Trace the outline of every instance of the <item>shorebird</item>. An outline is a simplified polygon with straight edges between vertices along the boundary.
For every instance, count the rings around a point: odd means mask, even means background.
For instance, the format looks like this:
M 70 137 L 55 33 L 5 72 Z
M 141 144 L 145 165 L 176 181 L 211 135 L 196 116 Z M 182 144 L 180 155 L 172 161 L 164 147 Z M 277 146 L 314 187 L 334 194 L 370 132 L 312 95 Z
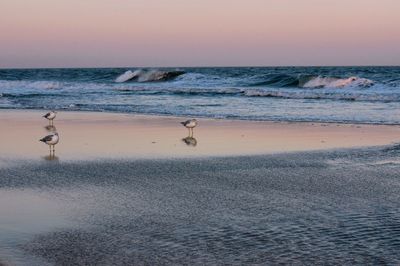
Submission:
M 198 124 L 197 120 L 195 119 L 191 119 L 183 122 L 180 122 L 181 124 L 187 128 L 188 128 L 189 132 L 189 137 L 192 136 L 193 136 L 193 128 L 197 126 Z
M 49 145 L 50 150 L 50 154 L 51 154 L 52 150 L 54 154 L 55 149 L 54 147 L 59 141 L 59 136 L 57 132 L 56 133 L 43 137 L 45 138 L 40 139 L 40 141 L 46 143 L 48 145 Z M 53 147 L 53 151 L 51 148 Z
M 53 111 L 51 111 L 49 112 L 43 116 L 45 118 L 49 120 L 49 124 L 52 125 L 53 125 L 53 121 L 56 117 L 57 112 Z

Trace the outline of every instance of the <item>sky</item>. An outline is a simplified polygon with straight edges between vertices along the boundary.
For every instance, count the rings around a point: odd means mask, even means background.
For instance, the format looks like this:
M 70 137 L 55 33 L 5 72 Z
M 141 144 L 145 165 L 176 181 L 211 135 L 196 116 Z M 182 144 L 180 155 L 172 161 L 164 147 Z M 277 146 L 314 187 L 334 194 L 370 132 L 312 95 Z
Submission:
M 356 65 L 400 65 L 400 0 L 394 0 L 0 0 L 0 68 L 81 67 L 118 67 L 139 66 L 147 67 L 174 66 L 283 66 Z

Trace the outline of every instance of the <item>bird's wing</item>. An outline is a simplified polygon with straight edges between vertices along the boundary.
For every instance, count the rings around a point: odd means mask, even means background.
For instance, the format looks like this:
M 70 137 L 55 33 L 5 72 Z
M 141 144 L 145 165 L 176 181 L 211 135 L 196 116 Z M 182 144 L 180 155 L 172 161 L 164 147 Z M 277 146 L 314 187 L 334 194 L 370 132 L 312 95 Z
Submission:
M 53 137 L 53 135 L 49 135 L 47 136 L 46 136 L 43 138 L 39 140 L 43 142 L 51 141 Z
M 44 118 L 48 118 L 50 116 L 50 112 L 48 113 L 43 116 Z

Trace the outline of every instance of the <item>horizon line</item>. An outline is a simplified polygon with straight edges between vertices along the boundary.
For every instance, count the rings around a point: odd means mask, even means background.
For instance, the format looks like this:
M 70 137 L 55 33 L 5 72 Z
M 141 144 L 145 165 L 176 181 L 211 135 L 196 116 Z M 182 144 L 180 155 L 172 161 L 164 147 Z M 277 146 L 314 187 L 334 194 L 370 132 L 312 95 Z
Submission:
M 103 66 L 95 67 L 97 66 L 83 67 L 72 67 L 68 66 L 64 67 L 0 67 L 0 70 L 11 70 L 44 69 L 101 69 L 116 68 L 114 69 L 135 68 L 143 69 L 150 68 L 282 68 L 297 67 L 301 68 L 301 67 L 305 68 L 310 67 L 310 68 L 315 67 L 322 67 L 320 68 L 327 67 L 400 67 L 400 65 L 369 65 L 364 65 L 235 65 L 229 66 L 225 65 L 195 66 Z

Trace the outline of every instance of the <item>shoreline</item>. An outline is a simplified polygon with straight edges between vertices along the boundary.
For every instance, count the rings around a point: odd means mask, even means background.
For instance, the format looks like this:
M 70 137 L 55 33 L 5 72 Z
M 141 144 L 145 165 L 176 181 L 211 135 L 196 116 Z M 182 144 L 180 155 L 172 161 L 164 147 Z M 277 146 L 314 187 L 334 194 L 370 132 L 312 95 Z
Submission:
M 53 109 L 58 112 L 73 113 L 82 113 L 105 114 L 128 115 L 145 117 L 150 118 L 154 117 L 157 118 L 168 118 L 183 119 L 195 118 L 205 120 L 225 121 L 238 122 L 250 122 L 281 123 L 286 124 L 284 123 L 292 124 L 290 123 L 301 124 L 315 124 L 319 125 L 323 124 L 346 125 L 360 125 L 383 126 L 396 126 L 400 127 L 400 123 L 382 123 L 368 122 L 346 121 L 324 121 L 302 120 L 267 120 L 245 119 L 229 117 L 228 118 L 222 117 L 191 116 L 183 116 L 175 115 L 150 113 L 148 114 L 129 112 L 121 112 L 105 110 L 103 111 L 87 110 Z M 0 114 L 2 110 L 7 112 L 19 111 L 23 112 L 25 111 L 29 112 L 29 111 L 45 113 L 51 110 L 49 109 L 30 109 L 4 108 L 0 108 Z
M 37 140 L 42 137 L 56 131 L 60 134 L 60 142 L 56 147 L 56 157 L 70 160 L 77 160 L 111 158 L 175 158 L 221 156 L 259 155 L 291 152 L 379 146 L 397 143 L 400 139 L 400 126 L 394 125 L 349 124 L 333 123 L 298 122 L 255 121 L 220 119 L 207 119 L 199 118 L 199 125 L 194 131 L 194 138 L 189 138 L 187 130 L 178 123 L 183 120 L 189 118 L 135 114 L 100 112 L 89 112 L 59 111 L 57 118 L 54 122 L 55 128 L 47 128 L 48 122 L 42 116 L 45 112 L 41 110 L 25 110 L 3 109 L 0 113 L 0 146 L 4 148 L 0 155 L 4 157 L 31 158 L 45 158 L 48 148 Z

